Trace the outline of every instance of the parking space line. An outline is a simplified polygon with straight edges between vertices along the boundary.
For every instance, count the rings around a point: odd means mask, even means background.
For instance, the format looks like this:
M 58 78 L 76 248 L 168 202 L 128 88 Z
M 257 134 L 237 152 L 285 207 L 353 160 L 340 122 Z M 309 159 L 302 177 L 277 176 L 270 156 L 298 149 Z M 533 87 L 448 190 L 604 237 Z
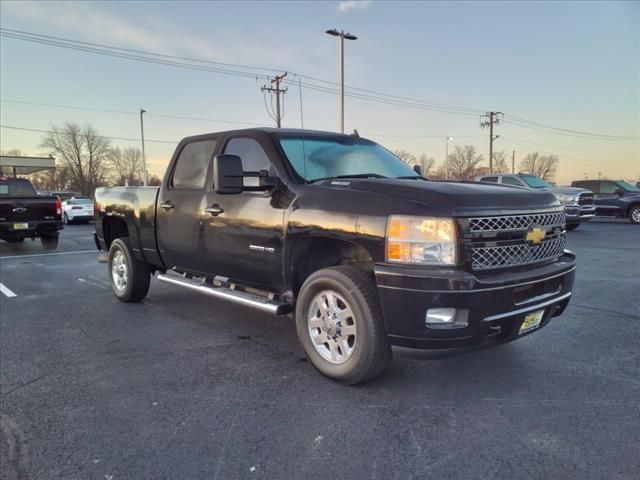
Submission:
M 16 297 L 17 295 L 7 287 L 1 283 L 0 284 L 0 292 L 6 296 L 10 298 L 12 297 Z
M 27 255 L 7 256 L 0 256 L 0 260 L 7 259 L 14 259 L 23 258 L 36 257 L 55 256 L 68 255 L 81 254 L 92 253 L 99 254 L 98 250 L 92 250 L 79 251 L 65 252 L 61 252 L 45 254 L 31 254 Z

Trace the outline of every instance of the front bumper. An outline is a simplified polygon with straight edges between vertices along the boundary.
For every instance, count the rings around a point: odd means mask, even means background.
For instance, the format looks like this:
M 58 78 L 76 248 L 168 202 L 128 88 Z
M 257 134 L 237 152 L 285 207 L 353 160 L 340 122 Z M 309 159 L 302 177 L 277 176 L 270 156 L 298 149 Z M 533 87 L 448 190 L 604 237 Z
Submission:
M 565 208 L 566 223 L 570 224 L 583 223 L 588 221 L 596 215 L 596 209 L 595 205 L 584 207 L 586 206 L 574 205 L 567 205 Z
M 454 269 L 417 269 L 410 267 L 382 264 L 375 266 L 375 273 L 381 305 L 390 343 L 396 346 L 420 349 L 465 348 L 507 342 L 528 334 L 519 335 L 518 330 L 526 315 L 533 312 L 544 310 L 540 328 L 548 324 L 551 318 L 561 314 L 569 303 L 575 276 L 575 255 L 568 250 L 557 261 L 549 264 L 505 272 L 477 275 Z M 426 326 L 425 321 L 427 309 L 439 307 L 467 311 L 468 323 L 466 327 L 452 328 L 437 328 Z

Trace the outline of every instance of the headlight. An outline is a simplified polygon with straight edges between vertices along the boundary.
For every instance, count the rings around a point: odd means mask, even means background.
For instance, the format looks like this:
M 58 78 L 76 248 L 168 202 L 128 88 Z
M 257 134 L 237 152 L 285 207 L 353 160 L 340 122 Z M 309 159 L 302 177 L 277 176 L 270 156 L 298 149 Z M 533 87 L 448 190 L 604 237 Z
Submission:
M 560 203 L 564 205 L 565 204 L 570 204 L 577 203 L 578 201 L 578 196 L 576 195 L 572 195 L 556 194 L 556 196 Z
M 437 265 L 456 265 L 456 230 L 453 220 L 449 218 L 418 217 L 393 215 L 389 217 L 387 225 L 386 252 L 387 261 L 414 264 Z

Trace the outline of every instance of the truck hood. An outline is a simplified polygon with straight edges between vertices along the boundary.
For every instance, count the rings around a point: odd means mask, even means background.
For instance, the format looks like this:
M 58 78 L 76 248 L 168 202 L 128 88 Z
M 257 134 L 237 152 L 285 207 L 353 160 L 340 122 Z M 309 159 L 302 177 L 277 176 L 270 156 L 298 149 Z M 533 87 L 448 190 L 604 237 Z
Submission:
M 554 193 L 546 191 L 537 191 L 504 185 L 496 185 L 472 182 L 466 183 L 445 182 L 404 179 L 341 179 L 339 180 L 328 180 L 322 183 L 323 187 L 365 192 L 403 199 L 415 203 L 419 203 L 427 207 L 437 216 L 470 216 L 489 213 L 496 215 L 527 211 L 561 207 Z

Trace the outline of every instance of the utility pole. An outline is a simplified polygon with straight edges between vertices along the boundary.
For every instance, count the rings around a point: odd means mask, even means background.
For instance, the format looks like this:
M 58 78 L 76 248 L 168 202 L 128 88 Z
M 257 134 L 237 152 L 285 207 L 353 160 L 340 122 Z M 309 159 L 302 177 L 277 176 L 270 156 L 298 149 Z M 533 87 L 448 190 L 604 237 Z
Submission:
M 445 139 L 445 160 L 444 164 L 445 168 L 445 180 L 449 180 L 449 170 L 448 151 L 448 147 L 449 141 L 453 141 L 453 137 L 447 136 Z
M 499 137 L 499 135 L 493 135 L 493 129 L 494 125 L 498 125 L 501 121 L 501 119 L 504 114 L 501 112 L 495 112 L 491 111 L 481 116 L 480 125 L 483 128 L 489 127 L 490 131 L 489 154 L 489 158 L 490 166 L 489 164 L 490 173 L 493 173 L 493 141 Z
M 277 75 L 269 81 L 270 83 L 276 87 L 263 86 L 261 89 L 262 93 L 266 91 L 271 93 L 275 93 L 276 97 L 276 119 L 277 128 L 281 128 L 281 119 L 282 121 L 280 98 L 280 94 L 285 95 L 283 94 L 287 92 L 288 88 L 282 89 L 280 87 L 281 82 L 287 75 L 287 72 L 281 75 Z
M 145 148 L 144 133 L 143 114 L 147 111 L 143 109 L 140 109 L 140 115 L 141 133 L 142 153 L 143 175 L 143 185 L 146 186 L 148 185 L 148 176 L 146 167 Z
M 512 174 L 516 173 L 515 172 L 515 150 L 513 150 L 512 153 Z

